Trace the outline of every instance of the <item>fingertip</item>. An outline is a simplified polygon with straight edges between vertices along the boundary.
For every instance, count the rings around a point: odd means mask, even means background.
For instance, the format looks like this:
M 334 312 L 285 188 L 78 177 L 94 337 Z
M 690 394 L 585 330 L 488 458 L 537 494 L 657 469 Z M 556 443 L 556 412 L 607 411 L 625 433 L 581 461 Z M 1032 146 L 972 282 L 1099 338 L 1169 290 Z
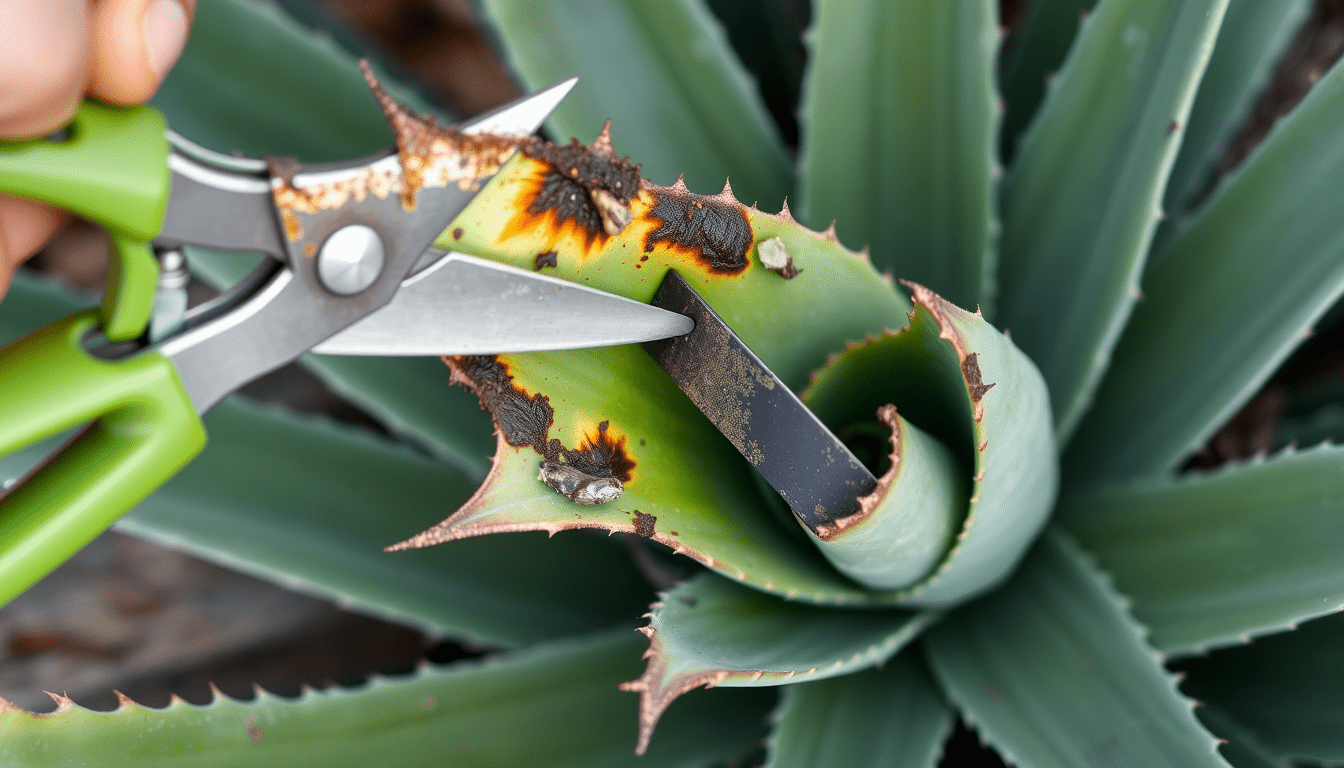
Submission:
M 37 137 L 56 131 L 69 121 L 83 96 L 89 67 L 89 23 L 87 3 L 82 0 L 7 0 L 0 3 L 0 138 L 13 139 Z
M 0 195 L 0 274 L 6 275 L 5 282 L 18 265 L 36 253 L 56 232 L 66 220 L 68 214 L 53 206 L 22 198 Z
M 94 10 L 91 62 L 89 74 L 89 92 L 102 100 L 117 104 L 132 104 L 144 102 L 152 96 L 185 48 L 194 9 L 194 0 L 102 0 Z

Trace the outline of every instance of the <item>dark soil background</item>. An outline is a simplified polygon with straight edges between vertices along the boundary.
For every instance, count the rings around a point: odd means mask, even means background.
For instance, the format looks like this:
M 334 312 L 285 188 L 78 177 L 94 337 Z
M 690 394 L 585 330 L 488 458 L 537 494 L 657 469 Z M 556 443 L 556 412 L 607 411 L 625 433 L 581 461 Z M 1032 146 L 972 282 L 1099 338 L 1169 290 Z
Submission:
M 173 694 L 199 704 L 211 700 L 210 684 L 235 697 L 250 698 L 256 685 L 283 695 L 296 695 L 302 687 L 357 683 L 373 674 L 404 674 L 423 661 L 446 662 L 472 654 L 460 647 L 214 566 L 193 557 L 111 532 L 0 612 L 0 696 L 38 712 L 55 708 L 42 691 L 64 692 L 86 707 L 108 711 L 116 707 L 115 688 L 150 706 L 164 706 Z M 468 0 L 279 0 L 299 20 L 379 55 L 400 74 L 457 115 L 473 115 L 513 99 L 519 94 Z M 1193 467 L 1208 467 L 1272 450 L 1289 387 L 1344 369 L 1344 322 L 1334 321 L 1305 343 L 1266 387 L 1190 462 Z M 1234 168 L 1344 51 L 1344 0 L 1320 0 L 1221 166 L 1224 173 Z M 783 70 L 759 71 L 763 94 L 792 144 L 798 134 L 793 112 L 804 53 L 797 33 L 807 25 L 806 0 L 754 0 L 745 4 L 754 13 L 774 8 L 771 36 L 794 58 Z M 59 275 L 76 287 L 99 290 L 105 270 L 107 248 L 101 231 L 86 222 L 73 221 L 32 261 L 32 268 Z M 377 428 L 369 420 L 295 365 L 248 386 L 245 394 Z M 1003 765 L 994 753 L 981 747 L 974 733 L 959 725 L 948 745 L 943 766 Z M 1026 0 L 1002 0 L 1003 17 L 1010 29 Z M 711 0 L 712 8 L 726 19 L 743 4 Z

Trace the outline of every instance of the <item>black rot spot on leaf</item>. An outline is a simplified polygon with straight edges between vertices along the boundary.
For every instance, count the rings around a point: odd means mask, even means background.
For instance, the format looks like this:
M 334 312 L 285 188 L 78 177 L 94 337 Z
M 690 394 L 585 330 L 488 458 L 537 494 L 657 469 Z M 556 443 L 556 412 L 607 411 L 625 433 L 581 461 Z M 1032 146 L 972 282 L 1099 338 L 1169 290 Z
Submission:
M 573 449 L 563 446 L 559 440 L 548 436 L 554 421 L 554 411 L 546 395 L 528 393 L 515 383 L 506 366 L 494 355 L 443 357 L 452 374 L 452 382 L 461 384 L 478 396 L 482 405 L 490 414 L 501 437 L 512 447 L 532 447 L 543 459 L 540 479 L 554 490 L 582 504 L 595 504 L 615 500 L 631 479 L 636 463 L 627 451 L 625 437 L 612 437 L 607 420 L 598 424 L 596 434 L 585 435 L 581 445 Z
M 556 268 L 558 266 L 557 257 L 557 253 L 554 249 L 536 254 L 535 261 L 535 270 L 539 271 L 546 267 Z
M 455 240 L 460 239 L 463 235 L 463 229 L 460 227 L 452 229 L 452 236 Z
M 548 168 L 526 212 L 534 218 L 552 214 L 557 226 L 569 222 L 583 232 L 586 248 L 617 233 L 630 221 L 629 205 L 640 190 L 640 166 L 630 162 L 628 157 L 617 158 L 611 144 L 608 123 L 592 146 L 584 146 L 575 139 L 565 146 L 536 140 L 523 148 L 524 154 L 543 163 Z
M 655 532 L 656 516 L 651 515 L 638 511 L 634 511 L 634 533 L 639 536 L 645 538 L 650 538 L 654 536 Z
M 656 202 L 648 215 L 659 222 L 659 226 L 649 231 L 645 238 L 644 249 L 647 253 L 660 244 L 688 253 L 713 274 L 740 275 L 749 265 L 748 253 L 753 241 L 752 230 L 745 212 L 737 202 L 718 196 L 705 196 L 690 192 L 679 184 L 670 188 L 658 188 L 654 190 Z

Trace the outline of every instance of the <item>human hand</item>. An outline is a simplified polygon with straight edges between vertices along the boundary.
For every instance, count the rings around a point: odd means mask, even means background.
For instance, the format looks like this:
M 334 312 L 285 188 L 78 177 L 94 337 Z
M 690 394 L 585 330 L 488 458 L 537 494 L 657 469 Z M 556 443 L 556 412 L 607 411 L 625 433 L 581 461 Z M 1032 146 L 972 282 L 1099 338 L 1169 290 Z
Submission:
M 113 104 L 139 104 L 152 96 L 180 55 L 187 38 L 196 0 L 0 0 L 0 139 L 26 139 L 50 134 L 68 123 L 85 95 Z M 0 194 L 0 299 L 5 294 L 17 265 L 37 251 L 65 221 L 65 213 L 51 206 Z

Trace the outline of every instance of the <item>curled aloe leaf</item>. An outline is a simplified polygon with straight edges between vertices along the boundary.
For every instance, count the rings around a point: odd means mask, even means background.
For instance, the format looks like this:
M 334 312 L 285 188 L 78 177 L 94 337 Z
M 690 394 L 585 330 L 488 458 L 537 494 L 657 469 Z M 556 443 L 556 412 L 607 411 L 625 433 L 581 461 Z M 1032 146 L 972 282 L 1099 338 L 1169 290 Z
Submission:
M 1048 395 L 1038 370 L 1025 355 L 978 314 L 959 309 L 922 286 L 911 284 L 915 306 L 907 327 L 851 346 L 818 372 L 804 399 L 822 420 L 843 435 L 854 426 L 871 423 L 872 415 L 893 404 L 902 416 L 940 440 L 956 460 L 961 479 L 947 477 L 953 466 L 947 461 L 926 462 L 917 472 L 901 467 L 902 456 L 883 477 L 879 488 L 852 520 L 844 520 L 845 534 L 822 548 L 845 546 L 844 539 L 872 540 L 863 569 L 903 570 L 902 558 L 921 557 L 929 543 L 898 539 L 907 519 L 922 520 L 923 534 L 942 545 L 949 542 L 944 530 L 956 531 L 954 543 L 895 599 L 909 605 L 950 606 L 993 586 L 1010 572 L 1044 524 L 1052 507 L 1058 481 Z M 970 488 L 953 508 L 945 504 L 950 489 Z M 935 495 L 928 492 L 931 482 L 941 486 Z M 914 513 L 910 504 L 917 499 L 922 506 Z M 853 563 L 845 571 L 857 577 Z
M 676 698 L 698 687 L 741 687 L 774 686 L 805 680 L 821 680 L 872 666 L 886 660 L 938 618 L 938 613 L 897 610 L 855 611 L 785 602 L 707 572 L 664 594 L 653 607 L 650 624 L 642 630 L 651 640 L 644 675 L 622 687 L 640 694 L 640 753 L 644 751 L 661 714 Z

